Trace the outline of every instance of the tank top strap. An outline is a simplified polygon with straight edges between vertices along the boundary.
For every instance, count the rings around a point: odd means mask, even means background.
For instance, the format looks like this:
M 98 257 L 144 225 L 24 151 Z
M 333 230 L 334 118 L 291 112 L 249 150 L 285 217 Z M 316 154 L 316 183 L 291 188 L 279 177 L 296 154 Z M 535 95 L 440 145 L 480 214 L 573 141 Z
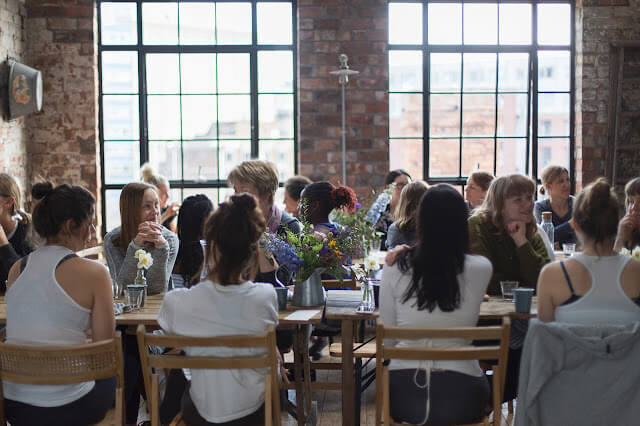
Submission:
M 568 286 L 572 297 L 575 296 L 575 292 L 569 276 L 565 266 L 564 261 L 560 261 L 560 264 L 566 280 Z

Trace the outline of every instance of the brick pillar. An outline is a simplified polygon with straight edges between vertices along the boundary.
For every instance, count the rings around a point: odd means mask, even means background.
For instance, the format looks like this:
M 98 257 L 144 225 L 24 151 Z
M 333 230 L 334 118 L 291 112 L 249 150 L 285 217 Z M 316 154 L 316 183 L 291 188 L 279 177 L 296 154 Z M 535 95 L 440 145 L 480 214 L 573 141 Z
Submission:
M 22 117 L 14 120 L 8 121 L 8 102 L 6 94 L 9 69 L 5 61 L 8 56 L 24 63 L 26 50 L 25 35 L 25 25 L 26 9 L 22 0 L 8 0 L 0 2 L 0 106 L 1 110 L 0 125 L 0 172 L 9 174 L 17 179 L 24 191 L 27 181 L 28 157 L 26 135 L 24 121 Z
M 31 177 L 35 180 L 42 177 L 56 184 L 66 183 L 84 186 L 98 197 L 97 210 L 101 204 L 99 199 L 100 175 L 97 106 L 97 54 L 95 29 L 97 29 L 95 3 L 91 0 L 60 0 L 53 2 L 44 2 L 40 0 L 27 0 L 27 45 L 29 64 L 43 72 L 44 96 L 42 112 L 29 117 L 27 123 L 30 148 Z M 102 217 L 98 211 L 97 218 Z
M 347 185 L 353 187 L 359 195 L 366 195 L 372 187 L 381 187 L 389 166 L 388 137 L 388 107 L 387 2 L 383 0 L 365 0 L 344 2 L 324 0 L 298 0 L 299 92 L 299 172 L 314 179 L 327 179 L 335 183 L 342 180 L 341 123 L 341 92 L 337 77 L 330 75 L 330 71 L 338 69 L 338 55 L 342 53 L 348 55 L 350 68 L 361 72 L 357 76 L 351 77 L 346 89 L 347 143 Z

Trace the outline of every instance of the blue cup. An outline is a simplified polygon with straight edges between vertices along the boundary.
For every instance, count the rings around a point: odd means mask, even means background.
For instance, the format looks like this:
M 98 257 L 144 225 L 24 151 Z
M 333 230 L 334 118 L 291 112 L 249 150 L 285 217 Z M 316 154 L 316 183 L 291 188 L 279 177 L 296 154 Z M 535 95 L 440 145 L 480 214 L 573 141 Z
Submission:
M 531 307 L 532 297 L 535 289 L 529 288 L 517 288 L 513 290 L 515 305 L 515 311 L 518 313 L 530 313 Z
M 277 296 L 278 306 L 278 310 L 281 311 L 285 311 L 287 306 L 288 289 L 285 287 L 276 287 L 275 289 Z

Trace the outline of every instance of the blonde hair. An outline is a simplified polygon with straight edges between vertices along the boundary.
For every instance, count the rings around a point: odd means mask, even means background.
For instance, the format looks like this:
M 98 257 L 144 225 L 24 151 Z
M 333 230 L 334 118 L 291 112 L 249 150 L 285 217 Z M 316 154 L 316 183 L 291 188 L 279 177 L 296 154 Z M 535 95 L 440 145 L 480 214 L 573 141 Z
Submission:
M 530 195 L 532 198 L 535 193 L 536 186 L 533 180 L 526 176 L 519 174 L 511 174 L 494 179 L 488 189 L 483 203 L 474 214 L 480 216 L 486 221 L 491 223 L 499 230 L 498 233 L 502 234 L 505 232 L 503 212 L 504 206 L 507 198 L 524 194 Z M 537 227 L 534 220 L 527 224 L 527 230 L 526 235 L 528 239 L 532 238 L 537 231 Z
M 169 189 L 169 182 L 164 176 L 157 174 L 153 168 L 149 163 L 144 163 L 141 168 L 141 180 L 145 183 L 155 186 L 159 190 L 161 186 L 165 185 Z
M 629 207 L 630 201 L 630 197 L 640 195 L 640 177 L 636 177 L 628 182 L 625 186 L 625 211 L 627 211 Z M 629 240 L 625 246 L 630 249 L 640 244 L 640 231 L 636 226 L 632 232 Z
M 260 198 L 266 198 L 269 204 L 272 205 L 274 201 L 274 197 L 279 184 L 277 167 L 272 163 L 260 160 L 249 160 L 243 162 L 234 168 L 229 174 L 227 180 L 230 185 L 241 184 L 250 184 L 255 187 Z
M 421 180 L 417 180 L 406 185 L 402 190 L 398 206 L 395 212 L 396 221 L 395 222 L 398 229 L 404 232 L 411 232 L 416 230 L 416 213 L 422 197 L 429 188 L 428 184 Z
M 539 190 L 540 194 L 545 194 L 545 186 L 554 182 L 561 177 L 563 173 L 569 174 L 568 170 L 564 167 L 555 165 L 549 165 L 542 170 L 541 175 L 541 179 L 542 185 Z
M 19 186 L 16 180 L 11 175 L 4 173 L 0 173 L 0 195 L 2 195 L 13 198 L 14 201 L 11 207 L 11 216 L 19 216 L 19 221 L 25 224 L 31 223 L 31 216 L 22 209 L 22 194 Z

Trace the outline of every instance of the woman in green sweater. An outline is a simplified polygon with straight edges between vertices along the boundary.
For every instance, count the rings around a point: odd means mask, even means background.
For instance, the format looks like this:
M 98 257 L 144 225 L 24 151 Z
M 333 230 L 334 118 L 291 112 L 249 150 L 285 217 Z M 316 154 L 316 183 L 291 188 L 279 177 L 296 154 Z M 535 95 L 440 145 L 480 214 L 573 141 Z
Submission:
M 535 182 L 519 173 L 500 177 L 492 181 L 483 203 L 468 221 L 471 247 L 471 252 L 484 256 L 490 260 L 493 266 L 493 273 L 487 291 L 489 295 L 500 295 L 500 280 L 518 280 L 521 286 L 535 288 L 541 268 L 550 260 L 541 237 L 538 233 L 533 213 Z

